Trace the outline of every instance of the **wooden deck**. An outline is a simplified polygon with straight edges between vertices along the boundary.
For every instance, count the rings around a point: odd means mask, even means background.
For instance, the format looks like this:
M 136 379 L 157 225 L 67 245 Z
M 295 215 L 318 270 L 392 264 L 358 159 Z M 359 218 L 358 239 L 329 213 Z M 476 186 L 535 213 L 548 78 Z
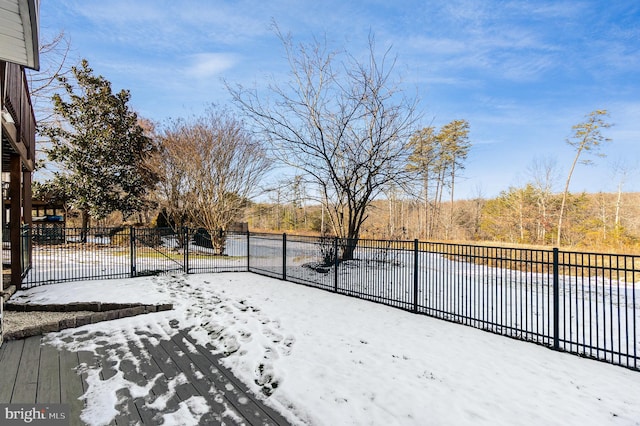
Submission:
M 161 373 L 148 396 L 132 399 L 128 390 L 121 390 L 124 402 L 117 407 L 119 414 L 111 424 L 115 425 L 146 424 L 159 424 L 161 414 L 176 411 L 180 402 L 199 395 L 205 398 L 211 410 L 200 419 L 200 425 L 218 425 L 224 412 L 224 424 L 244 423 L 251 425 L 284 425 L 289 424 L 278 413 L 262 404 L 244 385 L 219 363 L 219 359 L 201 346 L 197 345 L 186 332 L 182 331 L 172 338 L 154 345 L 147 339 L 143 339 L 144 349 L 131 344 L 128 349 L 138 358 L 140 365 L 136 368 L 131 361 L 122 360 L 119 364 L 119 372 L 114 367 L 115 363 L 107 358 L 107 347 L 97 353 L 61 351 L 52 346 L 41 343 L 41 335 L 21 340 L 5 342 L 0 349 L 0 403 L 65 403 L 70 405 L 70 425 L 81 425 L 80 414 L 84 407 L 84 402 L 81 397 L 87 389 L 86 373 L 81 374 L 77 368 L 82 363 L 101 368 L 100 379 L 106 380 L 122 371 L 125 379 L 142 386 Z M 151 401 L 158 396 L 166 394 L 170 380 L 183 372 L 188 380 L 175 388 L 175 393 L 162 411 L 153 410 L 144 400 Z

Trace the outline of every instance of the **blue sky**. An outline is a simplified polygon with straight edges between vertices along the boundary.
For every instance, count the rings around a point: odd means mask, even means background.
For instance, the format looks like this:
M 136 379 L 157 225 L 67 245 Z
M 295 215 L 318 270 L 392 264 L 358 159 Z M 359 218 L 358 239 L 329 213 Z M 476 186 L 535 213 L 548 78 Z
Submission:
M 441 126 L 457 118 L 469 121 L 471 149 L 462 181 L 456 183 L 456 198 L 496 195 L 510 186 L 520 186 L 531 180 L 530 171 L 534 159 L 554 159 L 557 171 L 556 190 L 561 190 L 574 154 L 565 141 L 571 134 L 571 127 L 595 109 L 609 109 L 614 126 L 604 132 L 613 141 L 602 148 L 607 158 L 595 158 L 594 166 L 579 166 L 572 181 L 571 191 L 616 191 L 622 176 L 613 169 L 626 169 L 625 191 L 640 191 L 640 94 L 640 3 L 634 0 L 610 1 L 502 1 L 487 0 L 383 1 L 305 1 L 283 0 L 206 1 L 128 0 L 41 0 L 41 31 L 44 39 L 63 29 L 71 40 L 74 59 L 86 58 L 94 70 L 111 81 L 115 89 L 130 89 L 133 106 L 142 116 L 158 121 L 197 114 L 209 103 L 230 104 L 230 99 L 222 81 L 264 87 L 268 76 L 280 79 L 287 70 L 283 47 L 270 27 L 274 21 L 298 43 L 326 34 L 331 45 L 357 54 L 365 50 L 370 32 L 375 35 L 377 46 L 388 47 L 397 58 L 395 72 L 409 94 L 417 93 L 423 125 Z

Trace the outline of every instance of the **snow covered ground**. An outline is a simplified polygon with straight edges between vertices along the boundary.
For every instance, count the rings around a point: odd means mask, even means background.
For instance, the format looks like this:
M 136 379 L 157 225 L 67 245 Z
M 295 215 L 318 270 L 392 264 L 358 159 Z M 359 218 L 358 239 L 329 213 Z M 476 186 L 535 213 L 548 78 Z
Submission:
M 142 332 L 163 338 L 176 332 L 175 321 L 201 344 L 213 343 L 219 353 L 228 353 L 224 363 L 257 394 L 294 424 L 333 425 L 369 424 L 392 425 L 515 425 L 566 424 L 593 425 L 640 425 L 640 372 L 549 350 L 544 347 L 376 304 L 248 273 L 172 275 L 121 280 L 78 282 L 38 287 L 18 293 L 16 299 L 36 303 L 63 303 L 80 301 L 174 303 L 175 310 L 91 325 L 48 335 L 48 341 L 71 350 L 98 350 L 99 346 L 120 342 L 122 349 L 116 355 L 136 362 L 132 354 L 127 355 L 128 343 L 134 345 Z M 96 372 L 88 371 L 89 377 L 95 377 L 85 396 L 88 402 L 82 418 L 90 424 L 100 424 L 114 414 L 112 407 L 118 401 L 104 399 L 104 395 L 115 395 L 118 389 L 128 387 L 132 393 L 142 391 L 121 377 L 101 383 Z M 185 424 L 198 419 L 206 409 L 200 401 L 192 401 L 171 417 Z
M 212 250 L 190 243 L 188 267 L 190 272 L 246 271 L 249 264 L 253 270 L 279 279 L 285 274 L 288 280 L 358 296 L 362 298 L 455 321 L 497 333 L 551 345 L 554 337 L 553 310 L 553 276 L 549 273 L 531 272 L 531 263 L 521 270 L 490 266 L 463 255 L 449 256 L 445 253 L 420 251 L 416 254 L 406 244 L 378 241 L 362 242 L 356 250 L 356 260 L 341 262 L 336 273 L 335 267 L 312 267 L 320 264 L 323 246 L 313 237 L 289 236 L 286 243 L 286 261 L 282 257 L 283 236 L 255 234 L 248 239 L 246 235 L 230 235 L 227 240 L 227 256 L 213 256 Z M 613 280 L 611 274 L 591 268 L 583 271 L 581 276 L 559 275 L 558 344 L 562 349 L 632 367 L 639 367 L 637 357 L 640 352 L 640 283 Z M 139 243 L 132 257 L 127 246 L 82 247 L 38 246 L 33 255 L 33 268 L 27 276 L 27 285 L 58 280 L 68 281 L 86 278 L 129 277 L 134 269 L 139 275 L 152 275 L 162 271 L 175 271 L 184 269 L 184 255 L 177 249 L 177 239 L 165 235 L 162 246 L 150 247 Z M 417 287 L 414 289 L 414 269 L 417 273 Z M 495 259 L 497 265 L 504 265 L 500 259 Z

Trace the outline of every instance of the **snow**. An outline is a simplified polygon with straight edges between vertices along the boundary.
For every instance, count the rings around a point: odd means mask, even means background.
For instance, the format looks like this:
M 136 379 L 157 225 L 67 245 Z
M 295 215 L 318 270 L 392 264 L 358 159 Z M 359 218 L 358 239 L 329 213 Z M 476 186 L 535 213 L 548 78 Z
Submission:
M 24 302 L 57 303 L 88 301 L 158 303 L 174 303 L 174 310 L 85 326 L 47 335 L 50 343 L 72 350 L 107 351 L 114 362 L 136 362 L 141 336 L 163 340 L 175 334 L 178 329 L 190 329 L 190 334 L 199 344 L 212 343 L 218 353 L 225 354 L 224 363 L 258 396 L 295 424 L 332 425 L 368 424 L 509 425 L 567 424 L 596 425 L 640 425 L 640 373 L 457 324 L 250 273 L 223 273 L 194 275 L 177 274 L 121 280 L 76 282 L 39 287 L 18 293 Z M 105 395 L 115 395 L 118 388 L 144 395 L 144 390 L 117 374 L 106 380 L 99 380 L 96 372 L 87 372 L 91 380 L 86 394 L 87 406 L 81 418 L 89 424 L 103 424 L 113 418 L 117 401 L 104 399 Z M 209 408 L 203 398 L 184 401 L 177 411 L 164 414 L 166 423 L 195 424 Z M 164 405 L 181 380 L 177 378 L 164 395 L 148 399 L 147 404 Z M 234 420 L 236 414 L 230 409 L 224 416 Z
M 358 295 L 363 298 L 460 322 L 506 335 L 551 345 L 555 334 L 552 320 L 554 309 L 552 274 L 535 272 L 535 262 L 520 270 L 517 264 L 508 269 L 498 254 L 484 253 L 490 261 L 480 263 L 462 249 L 449 253 L 441 248 L 431 251 L 423 243 L 416 254 L 405 242 L 361 241 L 356 250 L 357 260 L 342 261 L 337 271 L 332 267 L 320 266 L 324 245 L 315 237 L 287 236 L 285 263 L 282 256 L 283 236 L 254 234 L 249 238 L 245 235 L 231 235 L 227 240 L 227 256 L 213 256 L 211 249 L 190 244 L 188 267 L 190 272 L 246 271 L 249 264 L 252 270 L 280 279 L 285 273 L 289 281 L 309 283 L 315 287 L 332 290 L 337 287 L 341 293 Z M 640 292 L 637 283 L 626 281 L 631 275 L 615 281 L 616 272 L 590 268 L 582 268 L 574 275 L 559 275 L 558 280 L 558 344 L 563 349 L 633 367 L 635 358 L 640 351 Z M 131 253 L 121 246 L 60 247 L 40 246 L 34 250 L 33 267 L 27 277 L 27 284 L 107 277 L 128 278 L 134 271 L 141 276 L 183 270 L 183 254 L 178 254 L 176 237 L 165 236 L 160 250 L 142 245 L 135 250 L 135 261 L 131 265 Z
M 179 407 L 178 410 L 172 413 L 168 413 L 164 415 L 162 424 L 172 425 L 191 426 L 189 425 L 197 426 L 201 417 L 210 410 L 203 396 L 193 396 L 188 399 L 179 403 Z
M 35 287 L 23 292 L 16 293 L 12 298 L 12 302 L 19 303 L 44 304 L 63 304 L 77 302 L 139 303 L 150 304 L 171 303 L 169 298 L 157 290 L 155 285 L 148 279 L 104 279 L 106 280 L 82 281 L 76 281 Z

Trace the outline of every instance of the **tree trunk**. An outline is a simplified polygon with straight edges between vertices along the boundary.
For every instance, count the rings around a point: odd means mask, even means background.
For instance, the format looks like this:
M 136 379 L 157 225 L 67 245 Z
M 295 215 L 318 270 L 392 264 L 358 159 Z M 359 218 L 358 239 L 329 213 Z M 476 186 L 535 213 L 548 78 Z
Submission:
M 571 167 L 566 181 L 560 208 L 558 224 L 556 245 L 559 247 L 561 243 L 561 236 L 563 220 L 566 202 L 566 199 L 568 194 L 571 178 L 579 158 L 583 148 L 584 142 L 578 149 L 575 157 Z
M 621 182 L 618 186 L 616 205 L 615 212 L 615 220 L 614 224 L 617 230 L 620 224 L 620 212 L 621 206 L 622 188 L 622 184 Z
M 423 181 L 424 197 L 424 210 L 425 214 L 424 221 L 424 234 L 425 239 L 429 239 L 430 237 L 429 229 L 430 225 L 429 220 L 430 222 L 429 201 L 429 190 L 428 173 L 429 172 L 425 171 L 425 176 Z
M 80 238 L 82 243 L 86 243 L 87 242 L 88 230 L 90 222 L 90 218 L 88 210 L 84 209 L 81 216 L 82 220 L 81 225 L 81 233 Z
M 220 256 L 224 255 L 225 250 L 226 246 L 226 231 L 221 229 L 216 231 L 209 231 L 211 238 L 212 246 L 214 250 L 214 254 Z
M 447 239 L 452 239 L 453 234 L 454 222 L 454 200 L 455 178 L 455 164 L 451 171 L 451 181 L 450 202 L 449 223 L 447 233 Z
M 347 238 L 342 240 L 341 241 L 341 245 L 342 253 L 341 260 L 345 261 L 346 260 L 354 260 L 354 253 L 358 243 L 359 238 Z

